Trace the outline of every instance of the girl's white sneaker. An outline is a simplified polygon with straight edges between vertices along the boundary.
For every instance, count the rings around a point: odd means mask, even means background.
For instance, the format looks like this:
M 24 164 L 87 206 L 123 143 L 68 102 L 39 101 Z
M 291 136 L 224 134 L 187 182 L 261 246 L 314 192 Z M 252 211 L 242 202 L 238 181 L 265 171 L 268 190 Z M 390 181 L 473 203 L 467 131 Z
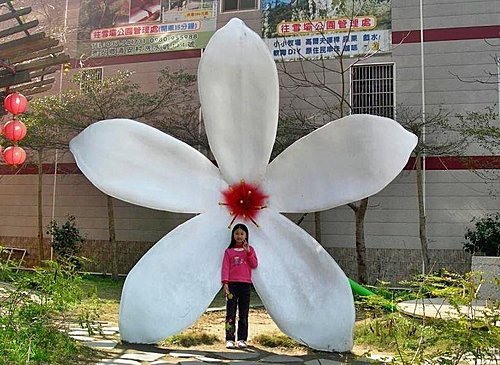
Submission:
M 248 346 L 245 341 L 238 341 L 237 344 L 238 347 L 241 348 L 247 348 Z
M 226 348 L 231 349 L 237 348 L 236 347 L 235 342 L 233 341 L 226 341 Z

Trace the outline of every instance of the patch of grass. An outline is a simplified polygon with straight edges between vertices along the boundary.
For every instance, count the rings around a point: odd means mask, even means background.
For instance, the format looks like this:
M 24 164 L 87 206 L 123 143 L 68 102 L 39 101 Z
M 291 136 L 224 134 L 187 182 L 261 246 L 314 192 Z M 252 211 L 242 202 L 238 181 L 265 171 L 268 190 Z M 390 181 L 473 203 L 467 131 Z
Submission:
M 374 347 L 379 350 L 393 352 L 396 357 L 393 363 L 412 364 L 439 363 L 454 364 L 461 363 L 464 357 L 470 356 L 477 360 L 484 360 L 493 358 L 498 349 L 498 340 L 500 336 L 500 329 L 496 324 L 498 320 L 498 303 L 493 303 L 489 309 L 470 319 L 469 314 L 477 293 L 477 283 L 474 279 L 474 273 L 469 273 L 465 275 L 443 271 L 425 276 L 417 276 L 414 280 L 403 283 L 408 287 L 414 289 L 412 293 L 396 293 L 396 297 L 400 294 L 407 297 L 428 298 L 442 298 L 447 300 L 459 315 L 453 316 L 445 316 L 445 319 L 435 318 L 413 318 L 397 312 L 387 313 L 387 295 L 383 295 L 385 288 L 379 291 L 379 295 L 359 299 L 356 305 L 364 307 L 366 318 L 361 322 L 356 324 L 355 333 L 355 340 L 358 345 Z M 468 311 L 459 311 L 462 304 L 468 307 Z
M 110 277 L 106 276 L 92 275 L 84 275 L 83 280 L 84 288 L 87 293 L 95 292 L 100 299 L 114 301 L 119 303 L 125 279 L 120 277 L 118 280 L 114 280 Z
M 76 309 L 73 314 L 76 316 L 75 320 L 86 322 L 91 322 L 96 320 L 107 321 L 116 323 L 118 320 L 118 314 L 121 295 L 125 279 L 121 278 L 114 280 L 108 276 L 87 274 L 83 276 L 82 285 L 85 294 L 81 304 Z M 90 317 L 83 317 L 82 314 L 87 316 L 90 315 Z
M 422 329 L 421 323 L 418 319 L 405 316 L 398 313 L 388 313 L 390 314 L 380 315 L 376 318 L 367 319 L 361 322 L 356 323 L 354 339 L 356 343 L 362 345 L 367 345 L 382 351 L 397 352 L 398 346 L 402 346 L 408 349 L 414 349 L 418 347 L 419 338 L 417 332 L 420 334 Z M 432 330 L 430 327 L 428 330 Z
M 6 346 L 0 345 L 0 363 L 5 364 L 88 364 L 91 359 L 98 361 L 99 355 L 95 350 L 83 346 L 75 341 L 67 335 L 54 328 L 41 323 L 36 323 L 29 326 L 18 326 L 14 332 L 13 327 L 7 327 L 0 332 L 0 343 Z
M 184 347 L 188 347 L 200 345 L 212 345 L 220 340 L 215 335 L 204 332 L 196 331 L 187 331 L 176 335 L 172 336 L 163 341 L 164 344 L 171 344 L 180 346 Z
M 287 336 L 283 334 L 262 334 L 256 336 L 252 338 L 252 341 L 266 347 L 275 348 L 293 348 L 302 347 L 304 346 Z
M 82 299 L 81 277 L 74 271 L 74 267 L 51 261 L 45 261 L 42 268 L 38 268 L 31 272 L 21 273 L 16 273 L 12 267 L 0 263 L 0 268 L 11 280 L 9 290 L 2 298 L 0 308 L 0 364 L 24 364 L 28 365 L 49 364 L 59 365 L 66 364 L 87 364 L 98 357 L 96 351 L 82 346 L 66 334 L 59 331 L 56 324 L 58 320 L 65 317 Z

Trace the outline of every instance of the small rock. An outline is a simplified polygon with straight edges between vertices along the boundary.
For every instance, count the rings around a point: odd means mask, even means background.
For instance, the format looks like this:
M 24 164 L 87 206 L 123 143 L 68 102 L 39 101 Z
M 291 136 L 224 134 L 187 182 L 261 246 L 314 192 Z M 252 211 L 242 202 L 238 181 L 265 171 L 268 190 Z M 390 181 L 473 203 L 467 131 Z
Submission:
M 374 360 L 386 363 L 390 363 L 394 358 L 395 357 L 391 355 L 371 354 L 366 357 L 369 358 L 367 359 Z

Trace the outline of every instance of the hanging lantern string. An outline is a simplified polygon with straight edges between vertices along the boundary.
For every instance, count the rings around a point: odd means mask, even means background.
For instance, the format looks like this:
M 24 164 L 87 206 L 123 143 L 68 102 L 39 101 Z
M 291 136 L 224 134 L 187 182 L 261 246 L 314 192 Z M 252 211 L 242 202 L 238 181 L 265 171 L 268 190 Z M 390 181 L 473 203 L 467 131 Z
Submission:
M 6 148 L 2 154 L 6 163 L 15 167 L 25 162 L 26 158 L 26 153 L 22 147 L 17 146 L 17 143 L 23 139 L 26 135 L 27 131 L 26 125 L 15 117 L 18 115 L 24 113 L 27 107 L 27 100 L 25 96 L 18 92 L 13 92 L 6 96 L 4 103 L 5 110 L 12 114 L 14 118 L 3 125 L 3 133 L 6 139 L 10 140 L 14 145 Z

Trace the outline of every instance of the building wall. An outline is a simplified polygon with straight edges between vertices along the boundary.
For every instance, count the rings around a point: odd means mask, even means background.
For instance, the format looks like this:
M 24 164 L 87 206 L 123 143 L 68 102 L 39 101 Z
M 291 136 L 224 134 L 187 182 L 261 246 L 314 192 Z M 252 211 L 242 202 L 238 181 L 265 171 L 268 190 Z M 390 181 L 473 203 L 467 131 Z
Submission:
M 429 246 L 431 250 L 431 260 L 435 266 L 464 271 L 470 267 L 470 257 L 462 252 L 463 234 L 471 218 L 499 210 L 498 200 L 490 199 L 490 191 L 500 188 L 500 183 L 487 185 L 470 171 L 443 168 L 426 172 L 426 194 Z M 418 210 L 414 172 L 406 169 L 393 183 L 370 199 L 365 226 L 369 279 L 399 280 L 420 270 L 418 227 Z M 499 101 L 495 84 L 461 82 L 454 74 L 464 78 L 475 78 L 497 70 L 492 57 L 493 50 L 483 39 L 446 40 L 424 42 L 427 111 L 442 107 L 457 112 L 480 110 Z M 106 197 L 77 172 L 57 175 L 56 195 L 53 206 L 54 175 L 43 176 L 43 226 L 47 226 L 53 216 L 60 221 L 70 214 L 76 216 L 78 225 L 88 239 L 84 247 L 84 254 L 94 260 L 87 268 L 92 271 L 110 271 L 110 254 Z M 5 173 L 0 179 L 0 244 L 25 247 L 29 249 L 28 264 L 35 264 L 37 256 L 37 175 Z M 157 211 L 132 205 L 114 199 L 116 236 L 120 248 L 118 259 L 121 273 L 127 273 L 133 265 L 154 243 L 190 216 Z M 424 1 L 425 29 L 498 25 L 496 1 L 434 1 Z M 397 103 L 420 109 L 421 103 L 420 43 L 407 42 L 395 45 L 392 54 L 372 57 L 363 63 L 395 62 Z M 322 213 L 322 244 L 352 277 L 356 276 L 354 226 L 354 216 L 351 209 L 343 206 Z M 158 71 L 165 67 L 196 73 L 199 58 L 169 59 L 170 55 L 156 55 L 147 61 L 104 66 L 104 77 L 118 70 L 134 70 L 133 80 L 141 84 L 145 91 L 153 91 Z M 419 30 L 419 10 L 413 0 L 393 0 L 393 32 Z M 219 14 L 217 23 L 220 27 L 233 16 L 238 16 L 256 31 L 260 32 L 260 11 Z M 282 71 L 280 77 L 282 87 L 281 106 L 286 109 L 291 104 L 307 112 L 308 106 L 285 90 L 290 81 Z M 69 27 L 75 27 L 78 14 L 78 2 L 71 0 L 68 13 Z M 326 76 L 330 86 L 339 91 L 341 85 L 337 74 L 329 72 Z M 68 51 L 74 58 L 76 32 L 69 32 L 68 37 Z M 310 234 L 314 232 L 312 213 L 301 224 Z M 77 69 L 62 77 L 62 90 L 70 86 L 69 79 Z M 314 91 L 305 89 L 302 95 L 310 99 L 321 97 Z M 301 72 L 298 63 L 285 65 L 292 74 Z M 59 162 L 74 163 L 71 154 L 59 156 Z M 328 67 L 338 67 L 337 60 L 327 61 Z M 50 164 L 55 160 L 50 154 L 45 161 Z M 74 60 L 73 65 L 77 66 L 87 60 Z M 299 216 L 291 215 L 291 220 L 297 220 Z M 56 86 L 51 92 L 58 93 Z

